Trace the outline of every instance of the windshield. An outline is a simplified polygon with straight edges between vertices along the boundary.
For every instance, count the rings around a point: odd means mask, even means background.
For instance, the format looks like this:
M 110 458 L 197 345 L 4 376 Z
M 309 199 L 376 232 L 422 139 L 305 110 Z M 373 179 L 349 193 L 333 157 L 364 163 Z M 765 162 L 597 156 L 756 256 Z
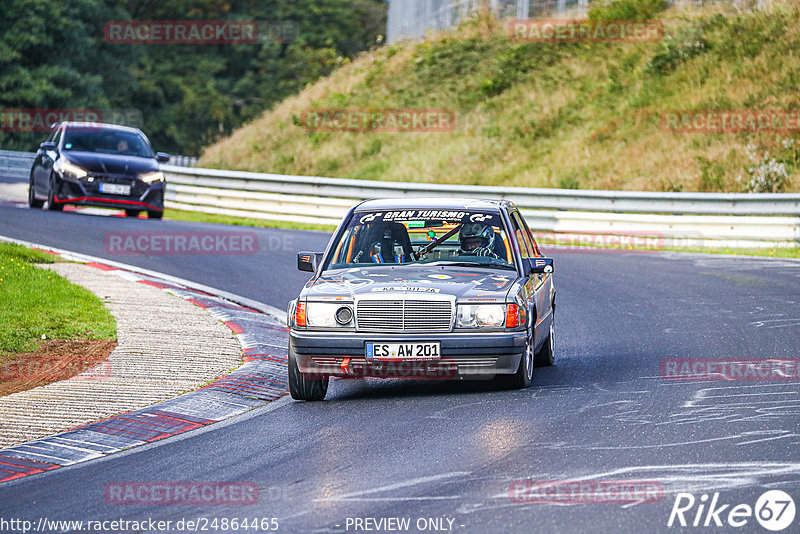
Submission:
M 89 129 L 80 129 L 68 128 L 65 134 L 63 147 L 65 151 L 80 151 L 116 155 L 150 158 L 154 157 L 148 142 L 140 133 L 118 130 L 93 128 Z
M 389 211 L 355 212 L 323 270 L 382 264 L 457 264 L 514 269 L 511 247 L 500 213 L 468 210 L 397 210 Z

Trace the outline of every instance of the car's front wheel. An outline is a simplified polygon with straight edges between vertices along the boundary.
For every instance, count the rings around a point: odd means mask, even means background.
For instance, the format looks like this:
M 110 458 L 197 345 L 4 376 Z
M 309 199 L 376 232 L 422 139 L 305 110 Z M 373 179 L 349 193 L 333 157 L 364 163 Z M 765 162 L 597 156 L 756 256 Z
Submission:
M 517 370 L 514 374 L 508 375 L 498 375 L 497 379 L 501 387 L 508 389 L 527 389 L 532 383 L 534 363 L 533 344 L 533 339 L 530 333 L 528 339 L 525 350 L 522 356 Z
M 139 210 L 131 209 L 124 209 L 126 217 L 138 217 L 139 214 Z
M 154 219 L 158 220 L 162 219 L 163 215 L 164 199 L 164 194 L 163 189 L 160 196 L 162 210 L 160 211 L 152 210 L 148 210 L 147 215 L 148 213 L 148 219 Z
M 29 179 L 29 183 L 28 202 L 30 208 L 41 208 L 45 201 L 35 199 L 35 195 L 33 177 L 32 172 Z
M 302 374 L 299 369 L 294 351 L 290 343 L 288 355 L 288 371 L 289 387 L 292 398 L 296 400 L 313 401 L 323 401 L 327 392 L 329 378 L 326 376 L 316 379 L 310 377 Z
M 48 195 L 47 206 L 48 210 L 55 211 L 63 211 L 64 204 L 56 202 L 55 200 L 56 180 L 55 176 L 51 175 L 48 191 Z

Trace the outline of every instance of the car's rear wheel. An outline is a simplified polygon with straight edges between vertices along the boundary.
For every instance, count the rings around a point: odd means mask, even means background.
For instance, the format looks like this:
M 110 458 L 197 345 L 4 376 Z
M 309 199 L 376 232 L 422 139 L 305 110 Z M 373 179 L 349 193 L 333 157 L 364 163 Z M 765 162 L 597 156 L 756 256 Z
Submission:
M 55 211 L 63 211 L 64 204 L 55 201 L 55 188 L 56 190 L 55 176 L 51 175 L 49 183 L 48 194 L 47 206 L 48 210 Z
M 294 351 L 290 343 L 288 355 L 288 371 L 289 387 L 292 398 L 296 400 L 313 401 L 323 401 L 327 392 L 329 378 L 327 376 L 317 379 L 311 378 L 300 372 Z
M 29 179 L 29 183 L 28 202 L 30 208 L 40 208 L 44 205 L 44 201 L 36 199 L 34 189 L 33 177 L 32 172 Z
M 498 375 L 496 378 L 500 386 L 506 389 L 527 389 L 532 383 L 534 363 L 533 344 L 533 339 L 531 333 L 529 335 L 524 354 L 522 356 L 517 370 L 514 374 L 508 375 Z
M 125 209 L 125 215 L 128 217 L 138 217 L 138 216 L 140 212 L 139 210 L 131 209 Z
M 534 364 L 536 367 L 551 366 L 554 362 L 554 316 L 550 325 L 548 337 L 539 352 L 535 355 Z

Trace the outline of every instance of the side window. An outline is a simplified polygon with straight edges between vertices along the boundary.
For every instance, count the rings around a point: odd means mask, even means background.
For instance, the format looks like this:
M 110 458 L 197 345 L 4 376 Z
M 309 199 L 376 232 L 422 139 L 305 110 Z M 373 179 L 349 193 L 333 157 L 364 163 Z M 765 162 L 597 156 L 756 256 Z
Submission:
M 527 232 L 523 231 L 523 223 L 521 223 L 519 214 L 516 211 L 511 213 L 513 231 L 523 257 L 527 258 L 532 256 L 533 249 Z
M 529 243 L 534 256 L 543 256 L 535 240 L 535 239 L 524 218 L 520 213 L 519 216 L 523 229 L 526 234 L 529 238 Z

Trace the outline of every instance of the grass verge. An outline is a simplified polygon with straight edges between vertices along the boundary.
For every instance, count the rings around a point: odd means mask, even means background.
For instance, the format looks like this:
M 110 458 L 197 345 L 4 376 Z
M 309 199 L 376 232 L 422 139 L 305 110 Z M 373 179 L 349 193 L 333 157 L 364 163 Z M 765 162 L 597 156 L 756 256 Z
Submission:
M 622 253 L 629 252 L 648 252 L 652 253 L 663 252 L 680 252 L 714 254 L 736 256 L 754 256 L 776 258 L 800 258 L 800 247 L 746 248 L 716 247 L 663 247 L 656 250 L 642 246 L 632 245 L 623 249 L 593 245 L 575 246 L 566 246 L 558 243 L 538 242 L 540 247 L 545 255 L 558 254 L 559 250 L 585 251 L 593 249 L 611 251 Z
M 336 227 L 332 225 L 312 224 L 283 221 L 276 221 L 235 217 L 226 215 L 210 214 L 199 212 L 180 210 L 170 208 L 165 211 L 165 218 L 170 220 L 235 225 L 241 226 L 264 227 L 303 230 L 333 231 Z
M 36 267 L 33 263 L 52 263 L 60 260 L 56 256 L 40 251 L 9 243 L 0 243 L 0 358 L 12 357 L 17 353 L 33 351 L 39 347 L 43 335 L 48 339 L 116 339 L 116 323 L 100 299 L 87 290 L 71 283 L 55 273 Z
M 715 254 L 728 255 L 758 256 L 778 258 L 800 258 L 800 247 L 795 247 L 789 248 L 783 247 L 765 248 L 761 249 L 755 248 L 739 248 L 717 247 L 707 247 L 693 248 L 666 248 L 665 250 L 671 251 Z

